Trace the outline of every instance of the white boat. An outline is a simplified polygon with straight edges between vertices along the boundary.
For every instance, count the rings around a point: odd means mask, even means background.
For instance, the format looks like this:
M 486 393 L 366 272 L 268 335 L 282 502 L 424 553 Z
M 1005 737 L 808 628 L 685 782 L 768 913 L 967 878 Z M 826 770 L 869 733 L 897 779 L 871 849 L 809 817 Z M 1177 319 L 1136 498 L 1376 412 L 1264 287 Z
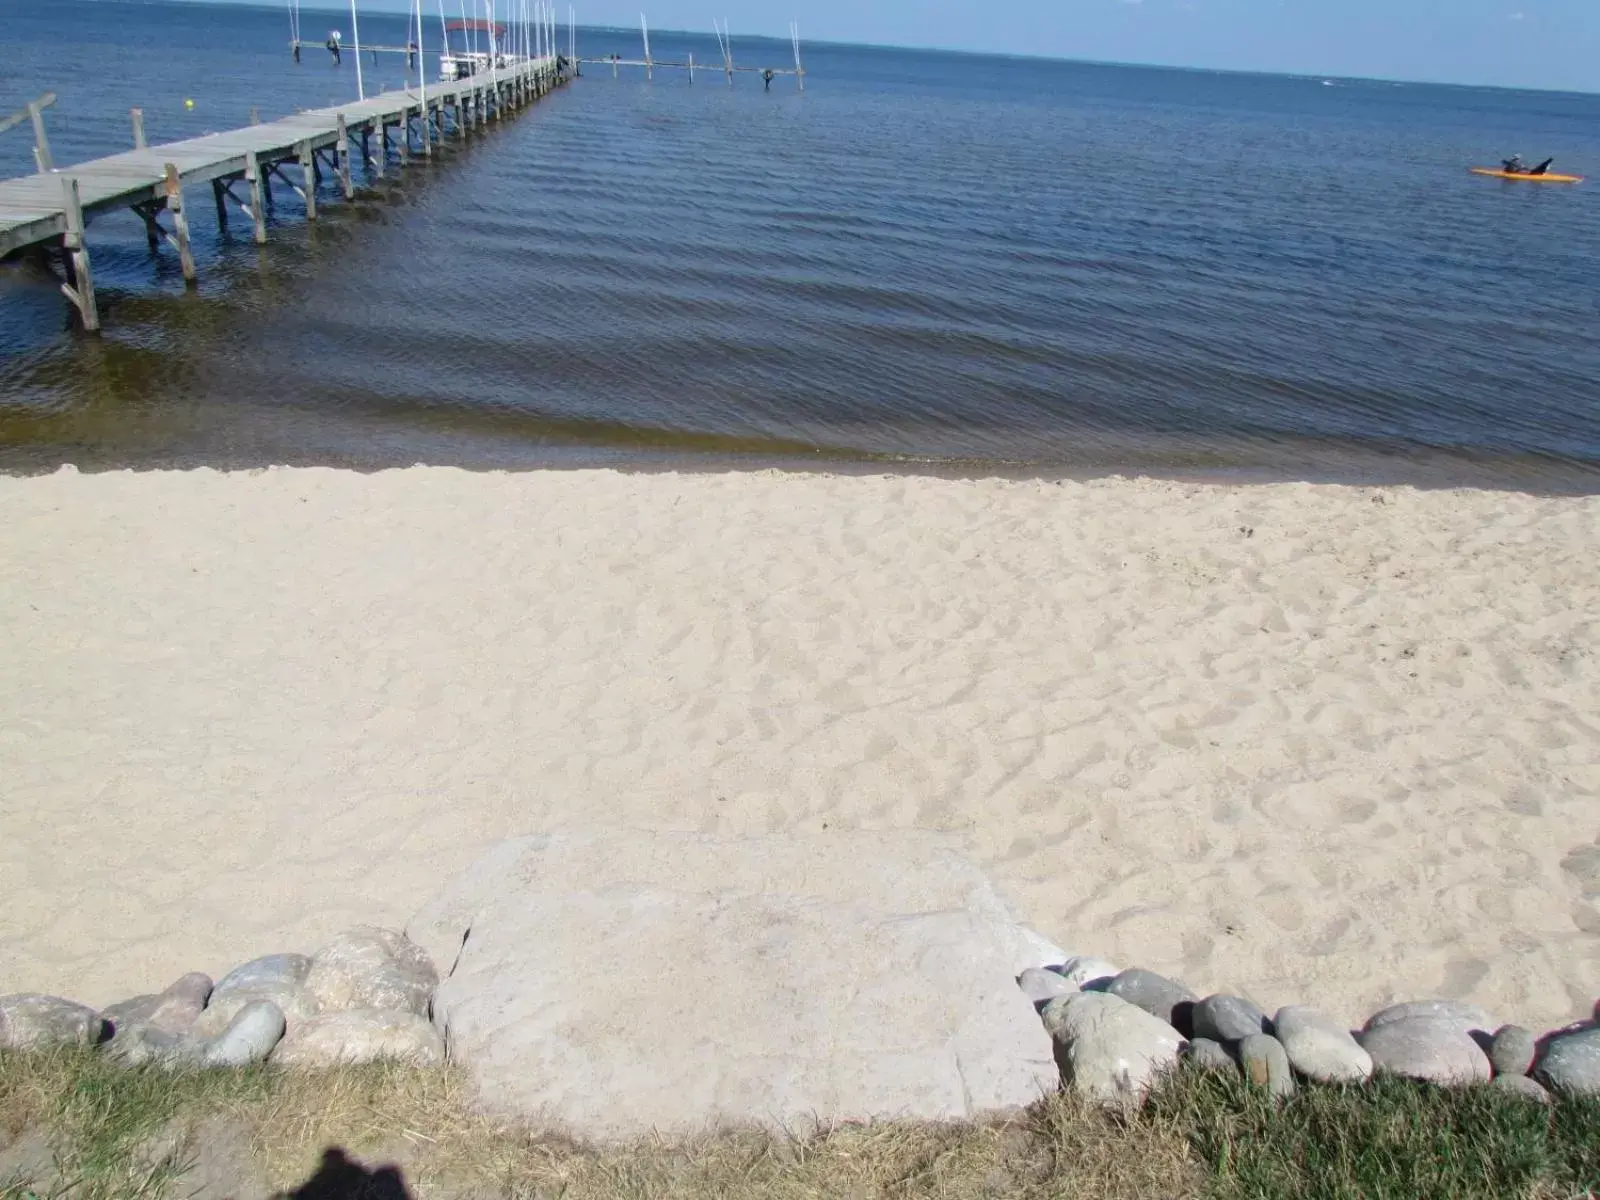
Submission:
M 495 69 L 505 69 L 524 62 L 526 56 L 505 52 L 502 40 L 506 32 L 505 25 L 479 19 L 450 21 L 445 27 L 445 48 L 440 57 L 440 79 L 445 82 L 451 82 Z M 484 48 L 476 48 L 477 37 L 472 38 L 473 48 L 467 45 L 467 34 L 475 35 L 480 33 L 486 35 Z M 453 33 L 462 33 L 463 44 L 460 50 L 452 48 L 449 37 Z

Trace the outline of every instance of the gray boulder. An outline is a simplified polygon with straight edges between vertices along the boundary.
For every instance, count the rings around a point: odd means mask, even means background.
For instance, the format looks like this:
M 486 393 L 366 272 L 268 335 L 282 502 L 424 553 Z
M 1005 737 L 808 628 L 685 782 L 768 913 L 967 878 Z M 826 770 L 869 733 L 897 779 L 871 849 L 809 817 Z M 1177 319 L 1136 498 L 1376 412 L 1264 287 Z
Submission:
M 1110 993 L 1080 992 L 1053 1000 L 1044 1010 L 1044 1022 L 1058 1048 L 1064 1083 L 1078 1093 L 1102 1104 L 1138 1103 L 1162 1071 L 1174 1068 L 1184 1040 L 1171 1025 Z
M 1496 1076 L 1526 1076 L 1532 1068 L 1538 1047 L 1536 1035 L 1522 1026 L 1506 1025 L 1496 1031 L 1489 1048 L 1489 1058 Z
M 1261 1009 L 1248 1000 L 1233 995 L 1218 994 L 1207 997 L 1194 1005 L 1191 1016 L 1193 1036 L 1221 1042 L 1235 1042 L 1251 1035 L 1270 1031 L 1270 1023 Z
M 1272 1035 L 1256 1033 L 1247 1036 L 1238 1043 L 1237 1050 L 1240 1066 L 1246 1078 L 1253 1086 L 1266 1088 L 1272 1095 L 1282 1098 L 1292 1095 L 1296 1088 L 1288 1057 L 1283 1046 Z
M 106 1047 L 106 1052 L 123 1065 L 134 1066 L 153 1064 L 172 1067 L 199 1062 L 206 1044 L 191 1035 L 166 1031 L 146 1023 L 121 1026 Z
M 221 1034 L 204 1045 L 200 1060 L 207 1066 L 238 1067 L 264 1061 L 285 1034 L 285 1019 L 281 1011 L 269 1001 L 252 1001 L 240 1010 Z
M 0 997 L 0 1047 L 11 1049 L 31 1049 L 67 1044 L 98 1044 L 105 1034 L 105 1022 L 96 1010 L 58 997 L 31 993 L 20 993 Z
M 1401 1003 L 1390 1006 L 1373 1015 L 1367 1022 L 1365 1029 L 1372 1030 L 1389 1023 L 1416 1018 L 1451 1021 L 1464 1033 L 1479 1031 L 1487 1034 L 1496 1028 L 1497 1022 L 1485 1009 L 1468 1003 L 1450 1000 L 1427 1000 Z
M 364 925 L 339 934 L 313 956 L 305 984 L 324 1013 L 371 1007 L 426 1016 L 439 977 L 428 954 L 398 932 Z
M 1021 973 L 1017 982 L 1024 995 L 1036 1005 L 1041 1005 L 1060 996 L 1080 990 L 1056 972 L 1040 968 L 1029 968 Z
M 294 1025 L 274 1050 L 271 1061 L 276 1065 L 301 1068 L 315 1068 L 380 1060 L 402 1061 L 418 1065 L 434 1065 L 444 1062 L 444 1044 L 430 1022 L 414 1013 L 377 1009 L 357 1009 L 311 1017 Z
M 1233 1074 L 1239 1072 L 1239 1065 L 1225 1047 L 1217 1041 L 1201 1037 L 1196 1037 L 1188 1042 L 1183 1051 L 1182 1058 L 1205 1071 Z
M 1278 1010 L 1273 1021 L 1274 1033 L 1282 1045 L 1292 1067 L 1306 1078 L 1323 1083 L 1362 1082 L 1372 1074 L 1373 1059 L 1340 1022 L 1309 1006 L 1287 1006 Z
M 1073 956 L 1065 960 L 1059 968 L 1059 973 L 1066 979 L 1080 989 L 1101 980 L 1108 980 L 1120 973 L 1121 969 L 1108 961 L 1090 956 Z
M 1370 1054 L 1375 1068 L 1411 1078 L 1444 1085 L 1486 1082 L 1491 1078 L 1491 1068 L 1486 1054 L 1463 1028 L 1460 1018 L 1448 1016 L 1412 1016 L 1386 1021 L 1363 1032 L 1359 1039 L 1361 1046 Z
M 1104 985 L 1104 991 L 1129 1003 L 1168 1024 L 1180 1029 L 1186 1028 L 1189 1009 L 1197 998 L 1187 986 L 1157 973 L 1139 968 L 1132 968 L 1117 975 Z
M 207 1006 L 192 1029 L 196 1037 L 207 1039 L 220 1035 L 244 1006 L 257 1001 L 269 1001 L 277 1007 L 290 1025 L 319 1013 L 322 1007 L 305 983 L 311 968 L 311 958 L 297 954 L 273 954 L 256 959 L 234 968 L 216 984 Z
M 1553 1103 L 1553 1098 L 1547 1090 L 1534 1080 L 1525 1075 L 1507 1074 L 1496 1076 L 1490 1085 L 1493 1089 L 1537 1103 L 1547 1105 Z
M 213 989 L 213 982 L 209 976 L 197 972 L 184 975 L 161 993 L 137 997 L 108 1007 L 100 1014 L 113 1026 L 113 1039 L 123 1037 L 134 1028 L 145 1026 L 163 1033 L 183 1036 L 190 1033 L 203 1010 Z
M 1590 1025 L 1554 1035 L 1548 1039 L 1535 1071 L 1535 1078 L 1551 1089 L 1573 1095 L 1587 1097 L 1600 1096 L 1600 1028 Z
M 433 1024 L 472 1082 L 479 1106 L 492 1113 L 536 1119 L 597 1141 L 734 1124 L 800 1129 L 847 1118 L 965 1119 L 1022 1109 L 1059 1085 L 1050 1038 L 1017 983 L 1014 953 L 1015 914 L 955 837 L 903 831 L 724 838 L 687 834 L 554 835 L 506 842 L 453 882 L 407 926 L 407 935 L 447 971 L 433 998 Z

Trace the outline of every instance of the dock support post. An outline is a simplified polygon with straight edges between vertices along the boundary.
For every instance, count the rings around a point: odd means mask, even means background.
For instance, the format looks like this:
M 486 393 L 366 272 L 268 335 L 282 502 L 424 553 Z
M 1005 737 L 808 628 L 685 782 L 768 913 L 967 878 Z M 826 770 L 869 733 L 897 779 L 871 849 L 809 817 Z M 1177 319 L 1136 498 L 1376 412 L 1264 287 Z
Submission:
M 432 113 L 428 105 L 424 102 L 420 111 L 420 124 L 421 152 L 424 159 L 430 159 L 432 155 Z
M 184 206 L 180 175 L 175 163 L 166 163 L 164 169 L 165 178 L 164 183 L 167 207 L 172 216 L 174 228 L 173 240 L 178 250 L 183 277 L 187 286 L 194 287 L 196 282 L 196 270 L 191 250 L 188 224 Z
M 225 185 L 221 179 L 212 180 L 212 185 L 218 221 L 219 231 L 225 231 L 228 224 Z
M 315 221 L 317 217 L 316 194 L 316 167 L 312 147 L 309 141 L 304 141 L 297 147 L 299 164 L 303 174 L 303 195 L 305 203 L 307 221 Z
M 386 128 L 381 116 L 375 120 L 371 130 L 376 134 L 376 152 L 370 156 L 372 161 L 375 177 L 379 179 L 383 179 L 386 163 L 388 146 Z
M 254 227 L 254 239 L 257 245 L 265 244 L 267 238 L 266 233 L 264 195 L 265 186 L 260 165 L 255 152 L 246 154 L 244 176 L 249 188 L 250 206 Z
M 130 110 L 134 143 L 135 150 L 143 150 L 147 148 L 144 126 L 144 116 L 142 108 L 135 107 Z
M 73 278 L 72 286 L 62 285 L 63 293 L 77 306 L 85 332 L 98 332 L 100 323 L 92 277 L 91 265 L 84 237 L 84 226 L 78 179 L 64 176 L 62 182 L 65 216 L 67 228 L 63 236 L 63 247 L 67 254 Z
M 35 137 L 35 158 L 39 173 L 48 175 L 53 169 L 53 162 L 45 129 L 41 104 L 37 101 L 30 101 L 27 106 Z
M 401 111 L 398 129 L 401 135 L 399 142 L 399 160 L 402 167 L 409 165 L 411 138 L 411 121 L 409 107 Z
M 354 195 L 350 164 L 350 151 L 347 124 L 342 111 L 337 118 L 337 131 L 336 162 L 344 198 L 349 201 Z

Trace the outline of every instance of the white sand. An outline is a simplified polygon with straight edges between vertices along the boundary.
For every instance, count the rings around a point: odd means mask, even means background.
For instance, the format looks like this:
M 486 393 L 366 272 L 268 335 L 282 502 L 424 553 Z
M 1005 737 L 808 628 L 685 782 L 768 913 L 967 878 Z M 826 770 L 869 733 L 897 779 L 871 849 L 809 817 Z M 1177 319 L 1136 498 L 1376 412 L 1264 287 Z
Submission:
M 1586 1015 L 1600 986 L 1600 500 L 1292 485 L 1237 487 L 1122 480 L 1064 483 L 781 475 L 480 474 L 420 468 L 368 476 L 323 469 L 0 478 L 0 988 L 50 990 L 99 1004 L 268 951 L 306 949 L 351 922 L 399 923 L 491 842 L 527 831 L 618 826 L 735 832 L 911 827 L 961 830 L 1031 922 L 1067 948 L 1178 974 L 1201 990 L 1238 989 L 1267 1005 L 1315 1000 L 1352 1019 L 1391 997 L 1464 996 L 1528 1024 Z

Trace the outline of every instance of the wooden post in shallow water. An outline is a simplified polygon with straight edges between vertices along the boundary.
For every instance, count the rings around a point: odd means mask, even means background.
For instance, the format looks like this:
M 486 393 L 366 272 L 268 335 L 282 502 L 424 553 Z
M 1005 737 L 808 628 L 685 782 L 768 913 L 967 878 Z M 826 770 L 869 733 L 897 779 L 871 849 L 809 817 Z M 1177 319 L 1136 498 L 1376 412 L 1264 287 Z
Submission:
M 142 109 L 134 107 L 130 111 L 135 150 L 143 150 L 147 148 Z
M 77 307 L 86 333 L 99 332 L 100 324 L 89 256 L 84 239 L 84 225 L 78 181 L 76 177 L 61 176 L 66 231 L 63 235 L 63 249 L 67 256 L 73 283 L 62 285 L 62 291 Z
M 303 173 L 303 198 L 305 203 L 307 220 L 312 221 L 317 220 L 316 189 L 316 169 L 313 149 L 309 141 L 303 141 L 297 148 L 298 161 Z
M 181 267 L 186 286 L 193 287 L 196 283 L 196 271 L 190 245 L 190 238 L 179 172 L 175 164 L 167 162 L 164 167 L 164 186 L 167 208 L 173 219 L 174 231 L 172 239 L 179 253 Z
M 345 117 L 341 111 L 337 118 L 336 163 L 345 200 L 353 199 L 354 193 L 350 165 L 350 153 L 348 129 Z
M 257 156 L 253 151 L 245 156 L 245 171 L 244 176 L 249 189 L 249 205 L 254 227 L 254 240 L 258 245 L 265 244 L 267 239 L 265 221 L 264 190 L 267 185 L 263 181 L 262 172 Z

